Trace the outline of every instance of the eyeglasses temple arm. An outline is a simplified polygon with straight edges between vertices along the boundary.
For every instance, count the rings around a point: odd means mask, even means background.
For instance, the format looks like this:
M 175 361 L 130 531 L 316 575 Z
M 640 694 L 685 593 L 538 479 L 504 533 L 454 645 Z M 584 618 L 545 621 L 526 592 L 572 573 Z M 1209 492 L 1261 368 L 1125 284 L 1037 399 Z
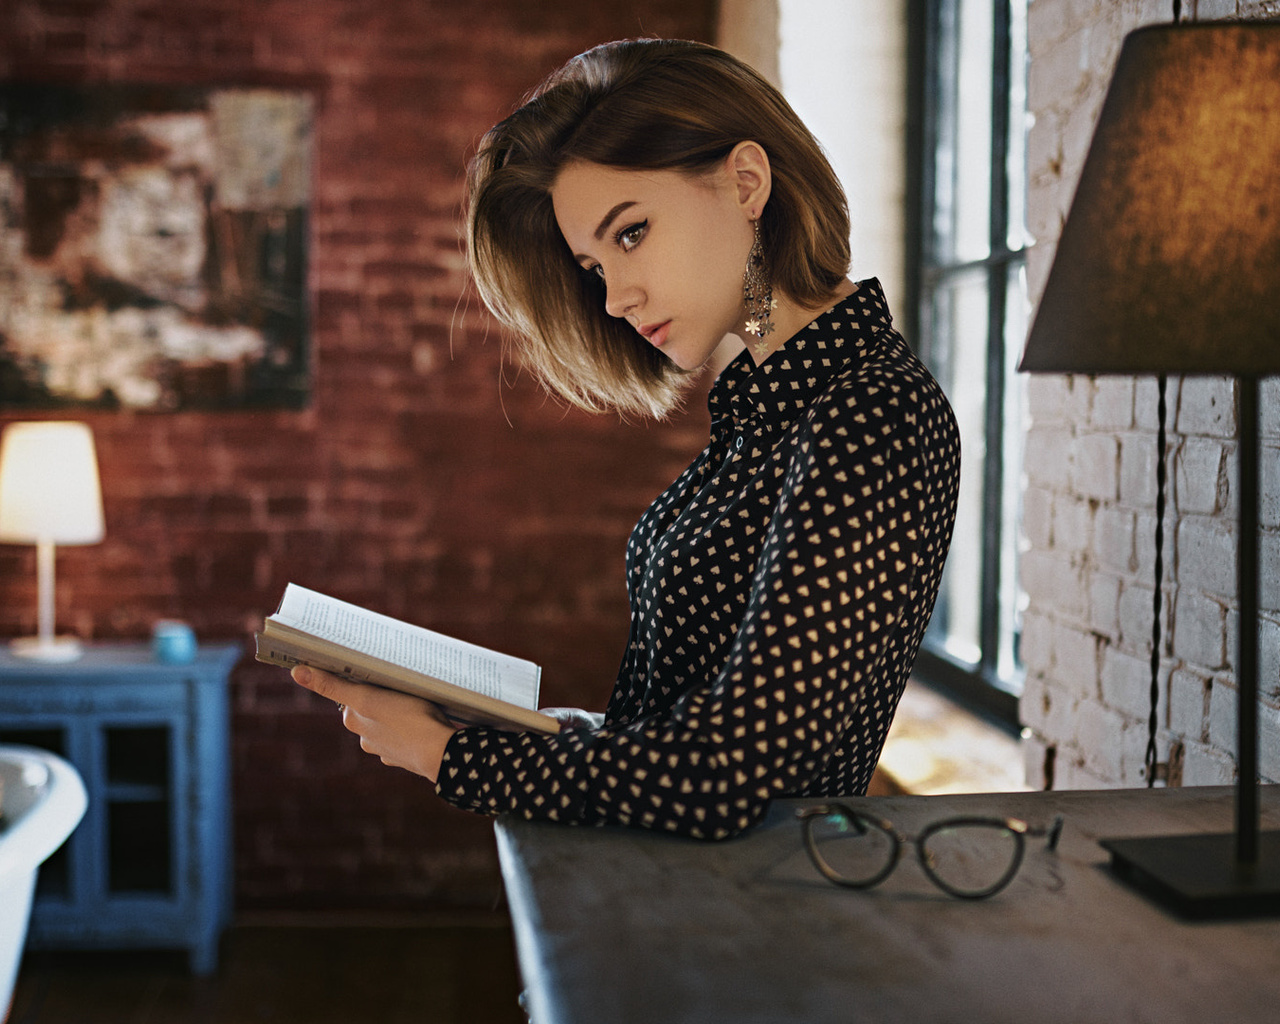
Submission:
M 1050 850 L 1056 850 L 1064 827 L 1064 815 L 1059 815 L 1055 817 L 1048 833 L 1047 848 Z

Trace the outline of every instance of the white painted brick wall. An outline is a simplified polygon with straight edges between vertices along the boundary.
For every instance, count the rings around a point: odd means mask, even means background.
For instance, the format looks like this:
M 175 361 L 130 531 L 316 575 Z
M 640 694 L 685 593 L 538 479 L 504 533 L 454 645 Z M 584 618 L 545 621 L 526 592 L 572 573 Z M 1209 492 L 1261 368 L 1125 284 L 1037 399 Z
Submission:
M 1198 435 L 1211 437 L 1232 438 L 1236 436 L 1234 397 L 1234 382 L 1229 378 L 1205 376 L 1193 376 L 1182 379 L 1175 426 L 1178 433 L 1186 435 Z M 1170 417 L 1172 423 L 1176 418 Z
M 1134 379 L 1130 377 L 1102 377 L 1094 381 L 1094 393 L 1091 422 L 1093 428 L 1099 430 L 1122 431 L 1129 429 L 1133 425 L 1134 407 Z
M 1101 502 L 1115 503 L 1119 496 L 1120 439 L 1113 435 L 1094 433 L 1083 433 L 1076 437 L 1076 454 L 1075 493 L 1088 499 L 1095 499 Z
M 1187 438 L 1180 443 L 1177 450 L 1174 477 L 1178 508 L 1185 514 L 1221 515 L 1225 509 L 1231 488 L 1225 446 L 1219 439 Z M 1273 471 L 1264 467 L 1264 475 Z
M 1028 381 L 1029 430 L 1026 443 L 1022 578 L 1028 597 L 1021 648 L 1027 677 L 1021 705 L 1027 784 L 1045 786 L 1050 765 L 1055 788 L 1144 785 L 1154 588 L 1157 396 L 1155 378 L 1035 377 Z M 1162 760 L 1175 739 L 1185 746 L 1184 785 L 1222 784 L 1234 781 L 1237 699 L 1235 681 L 1236 395 L 1230 378 L 1188 377 L 1167 382 L 1168 451 L 1157 744 Z M 1171 0 L 1031 0 L 1028 14 L 1030 73 L 1028 100 L 1034 119 L 1028 140 L 1028 224 L 1036 243 L 1029 252 L 1028 275 L 1033 302 L 1042 289 L 1122 40 L 1134 27 L 1171 20 Z M 1280 571 L 1280 433 L 1280 381 L 1268 380 L 1262 390 L 1263 469 L 1261 504 L 1263 576 L 1260 668 L 1261 772 L 1266 781 L 1280 780 Z M 1280 16 L 1280 0 L 1184 0 L 1183 17 L 1202 20 Z
M 1154 587 L 1129 578 L 1121 582 L 1118 613 L 1120 626 L 1118 639 L 1123 650 L 1142 651 L 1149 659 L 1149 653 L 1154 611 Z M 1169 648 L 1168 635 L 1171 618 L 1172 603 L 1165 594 L 1162 598 L 1161 613 L 1162 656 L 1167 654 Z
M 1157 448 L 1151 441 L 1150 434 L 1138 432 L 1120 434 L 1120 500 L 1125 506 L 1139 508 L 1154 508 L 1157 494 Z
M 1178 668 L 1170 674 L 1168 686 L 1169 727 L 1176 734 L 1182 735 L 1185 740 L 1199 742 L 1206 739 L 1206 728 L 1212 684 L 1210 677 L 1187 668 Z

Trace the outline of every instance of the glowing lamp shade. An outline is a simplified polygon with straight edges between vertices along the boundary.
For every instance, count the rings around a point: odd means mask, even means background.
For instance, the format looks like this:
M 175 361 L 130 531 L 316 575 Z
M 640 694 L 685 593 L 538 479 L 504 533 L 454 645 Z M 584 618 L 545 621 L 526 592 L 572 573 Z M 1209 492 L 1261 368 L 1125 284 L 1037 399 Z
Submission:
M 74 660 L 81 652 L 75 639 L 54 637 L 54 545 L 82 545 L 100 542 L 106 534 L 94 442 L 90 428 L 85 423 L 60 421 L 16 423 L 7 426 L 0 441 L 0 543 L 36 544 L 38 580 L 38 635 L 13 641 L 14 654 L 52 661 Z
M 1019 368 L 1033 372 L 1224 374 L 1263 375 L 1280 373 L 1280 22 L 1149 25 L 1126 38 Z

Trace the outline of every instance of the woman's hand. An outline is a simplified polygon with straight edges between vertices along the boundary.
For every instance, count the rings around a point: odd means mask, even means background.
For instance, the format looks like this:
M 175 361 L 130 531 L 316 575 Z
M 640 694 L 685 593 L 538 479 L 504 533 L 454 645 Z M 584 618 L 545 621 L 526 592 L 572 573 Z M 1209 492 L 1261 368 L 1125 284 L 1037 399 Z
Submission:
M 385 764 L 406 769 L 436 782 L 446 745 L 457 728 L 446 720 L 443 712 L 431 703 L 416 697 L 375 686 L 352 683 L 326 672 L 304 666 L 296 666 L 290 673 L 297 683 L 337 703 L 341 708 L 343 725 L 359 736 L 362 750 L 379 757 Z
M 557 720 L 563 728 L 590 729 L 598 730 L 603 727 L 604 715 L 600 713 L 586 711 L 578 708 L 560 707 L 539 708 L 541 713 L 549 716 Z

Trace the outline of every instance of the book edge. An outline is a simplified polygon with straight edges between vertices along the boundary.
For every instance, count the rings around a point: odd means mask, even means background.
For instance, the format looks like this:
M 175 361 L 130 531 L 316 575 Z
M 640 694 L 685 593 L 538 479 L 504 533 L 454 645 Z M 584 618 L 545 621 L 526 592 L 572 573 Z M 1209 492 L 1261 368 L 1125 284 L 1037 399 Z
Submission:
M 476 724 L 513 725 L 548 734 L 557 734 L 561 725 L 556 719 L 537 711 L 448 682 L 304 632 L 267 617 L 262 631 L 255 633 L 256 661 L 287 668 L 296 663 L 301 663 L 348 678 L 355 682 L 382 686 L 439 704 L 449 710 L 478 713 L 486 716 L 489 721 Z M 375 674 L 381 678 L 352 678 L 335 667 L 334 660 L 350 662 L 362 671 Z M 263 648 L 264 641 L 270 647 L 282 648 L 283 658 L 273 658 Z M 535 664 L 536 683 L 540 684 L 541 668 Z M 326 664 L 318 664 L 317 660 L 328 657 Z M 539 687 L 535 684 L 535 702 Z

